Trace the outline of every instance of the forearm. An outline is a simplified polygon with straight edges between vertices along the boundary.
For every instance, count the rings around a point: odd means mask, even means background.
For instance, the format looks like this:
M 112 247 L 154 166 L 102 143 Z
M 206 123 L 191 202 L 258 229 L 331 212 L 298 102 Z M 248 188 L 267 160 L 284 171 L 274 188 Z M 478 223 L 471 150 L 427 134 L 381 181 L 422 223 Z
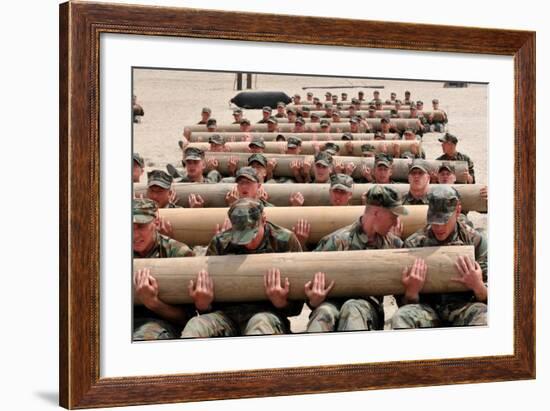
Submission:
M 154 312 L 162 318 L 171 322 L 182 325 L 186 323 L 187 319 L 187 315 L 185 311 L 182 307 L 168 304 L 159 299 L 152 303 L 147 305 L 147 308 Z

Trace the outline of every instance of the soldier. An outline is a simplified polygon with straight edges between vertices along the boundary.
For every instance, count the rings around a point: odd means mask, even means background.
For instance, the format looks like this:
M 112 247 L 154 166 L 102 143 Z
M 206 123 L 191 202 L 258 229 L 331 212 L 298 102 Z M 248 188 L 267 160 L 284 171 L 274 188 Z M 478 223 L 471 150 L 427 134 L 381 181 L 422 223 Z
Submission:
M 350 176 L 346 174 L 339 173 L 337 174 L 332 174 L 330 177 L 330 185 L 329 194 L 330 204 L 333 206 L 343 206 L 350 205 L 350 201 L 352 197 L 353 193 L 353 180 Z
M 419 113 L 423 114 L 423 101 L 419 100 L 417 100 L 416 105 L 416 107 Z
M 417 130 L 418 134 L 422 137 L 424 133 L 426 133 L 430 132 L 430 125 L 427 119 L 424 115 L 423 113 L 419 113 L 417 108 L 415 104 L 411 104 L 410 109 L 410 118 L 413 119 L 417 118 Z
M 277 132 L 279 131 L 278 122 L 277 118 L 273 117 L 270 117 L 267 122 L 267 132 Z
M 361 146 L 362 157 L 374 157 L 375 155 L 376 149 L 374 145 L 367 143 L 366 143 L 362 145 Z
M 251 132 L 251 123 L 249 119 L 243 118 L 240 122 L 240 126 L 239 131 L 242 132 Z
M 338 100 L 338 96 L 337 94 L 333 94 L 331 97 L 332 104 L 335 105 L 337 104 Z
M 428 115 L 428 121 L 430 124 L 430 130 L 433 132 L 445 132 L 446 126 L 448 120 L 447 113 L 439 108 L 439 99 L 432 99 L 432 108 L 433 112 Z M 434 113 L 432 113 L 436 111 L 440 111 L 443 117 L 442 120 L 434 120 Z
M 326 119 L 332 119 L 333 109 L 334 111 L 333 105 L 330 103 L 326 103 L 324 107 L 325 109 L 325 114 L 321 116 L 321 118 Z
M 159 289 L 157 281 L 150 273 L 150 269 L 143 269 L 135 272 L 133 276 L 134 292 L 143 305 L 134 307 L 133 340 L 151 340 L 177 338 L 187 320 L 193 313 L 189 306 L 171 305 L 164 302 L 159 298 Z M 157 205 L 152 199 L 134 199 L 132 204 L 133 214 L 133 258 L 165 258 L 194 256 L 193 251 L 186 245 L 163 235 L 159 231 L 159 222 Z M 200 295 L 196 294 L 195 309 L 200 310 L 205 309 L 204 302 L 204 294 Z
M 301 96 L 299 94 L 295 94 L 293 98 L 293 103 L 296 105 L 300 105 L 301 103 Z
M 265 194 L 257 172 L 253 167 L 247 166 L 248 167 L 243 167 L 238 170 L 235 177 L 236 187 L 225 195 L 225 201 L 228 206 L 230 206 L 239 199 L 244 198 L 250 198 L 258 201 L 265 207 L 273 207 L 273 205 L 265 200 Z
M 381 99 L 378 99 L 374 101 L 374 104 L 377 111 L 379 111 L 383 110 L 383 103 Z
M 144 169 L 145 165 L 144 160 L 138 153 L 133 153 L 133 161 L 132 178 L 132 182 L 135 183 L 139 183 L 140 179 L 144 172 Z
M 287 317 L 299 314 L 303 306 L 302 302 L 288 300 L 290 285 L 288 278 L 282 279 L 279 269 L 272 267 L 264 276 L 265 293 L 269 301 L 248 302 L 239 304 L 233 303 L 218 304 L 219 308 L 210 313 L 194 317 L 188 322 L 181 334 L 181 338 L 245 335 L 266 335 L 290 333 L 290 325 Z M 211 256 L 218 255 L 302 252 L 299 241 L 291 231 L 267 221 L 262 204 L 255 200 L 245 198 L 237 201 L 231 206 L 228 212 L 231 228 L 216 234 L 210 242 L 206 255 Z M 214 295 L 213 308 L 217 308 Z
M 390 95 L 390 99 L 388 100 L 386 100 L 386 104 L 394 104 L 396 99 L 397 95 L 395 92 L 391 92 Z
M 430 179 L 430 175 L 423 161 L 414 160 L 409 166 L 408 177 L 409 187 L 409 191 L 403 198 L 403 205 L 428 205 L 428 196 Z
M 423 260 L 416 261 L 414 265 L 403 271 L 402 281 L 405 289 L 404 295 L 395 297 L 400 307 L 392 318 L 392 329 L 449 326 L 462 326 L 487 325 L 487 240 L 483 233 L 474 229 L 460 219 L 461 207 L 459 196 L 453 187 L 444 185 L 434 187 L 428 198 L 428 207 L 427 226 L 408 237 L 404 244 L 405 248 L 460 245 L 475 245 L 475 261 L 465 256 L 458 257 L 455 264 L 458 275 L 452 279 L 464 285 L 470 291 L 444 294 L 423 294 L 422 291 L 429 268 Z
M 417 144 L 411 144 L 410 149 L 400 154 L 399 157 L 403 158 L 416 159 L 425 159 L 426 155 L 424 149 Z M 412 129 L 408 128 L 403 133 L 404 140 L 411 141 L 418 141 L 417 137 L 415 133 Z
M 366 181 L 367 183 L 384 184 L 391 184 L 395 183 L 391 178 L 392 172 L 393 158 L 390 154 L 380 153 L 375 155 L 374 169 L 371 173 L 371 169 L 365 165 L 362 166 L 361 171 L 362 176 Z
M 405 90 L 403 104 L 410 105 L 412 103 L 411 96 L 411 92 L 407 90 L 406 92 Z
M 367 119 L 368 118 L 376 118 L 378 117 L 376 111 L 376 107 L 374 105 L 370 105 L 368 109 Z
M 221 179 L 221 174 L 216 169 L 218 166 L 218 161 L 214 159 L 209 162 L 209 167 L 213 169 L 208 172 L 206 176 L 203 175 L 206 169 L 207 165 L 204 159 L 205 155 L 203 150 L 195 147 L 189 147 L 185 149 L 184 156 L 184 161 L 187 174 L 179 176 L 180 180 L 178 182 L 212 183 L 218 183 Z
M 272 159 L 268 160 L 263 154 L 259 153 L 253 153 L 248 159 L 248 166 L 249 166 L 255 169 L 259 177 L 260 183 L 271 183 L 276 182 L 272 179 L 273 175 L 273 171 L 276 166 L 276 160 Z
M 328 153 L 323 151 L 318 153 L 314 156 L 313 180 L 310 173 L 312 164 L 309 160 L 304 161 L 301 167 L 302 171 L 301 175 L 304 181 L 297 181 L 307 183 L 311 182 L 316 183 L 328 183 L 333 169 L 333 161 L 332 156 Z
M 305 120 L 301 117 L 297 117 L 294 124 L 295 124 L 293 131 L 295 133 L 302 133 L 306 131 L 305 126 Z
M 313 102 L 313 93 L 311 92 L 307 92 L 307 93 L 306 97 L 308 102 Z
M 210 145 L 210 152 L 224 152 L 229 151 L 225 145 L 226 142 L 224 137 L 219 134 L 212 134 L 214 135 L 210 136 L 208 141 Z
M 341 101 L 345 102 L 346 100 L 347 102 L 348 94 L 346 92 L 342 92 L 341 95 Z
M 290 124 L 295 123 L 295 122 L 297 118 L 296 111 L 293 107 L 289 107 L 287 110 L 287 115 L 288 123 Z
M 365 100 L 364 97 L 364 91 L 360 90 L 359 92 L 358 90 L 358 97 L 357 97 L 360 102 Z
M 391 109 L 390 112 L 390 118 L 399 118 L 398 110 L 396 109 Z
M 373 100 L 370 101 L 369 104 L 375 104 L 376 101 L 380 100 L 380 92 L 378 90 L 374 90 L 373 93 Z
M 278 102 L 277 105 L 277 112 L 274 117 L 277 118 L 287 118 L 285 111 L 286 106 L 284 102 Z
M 451 163 L 447 162 L 442 162 L 438 169 L 438 172 L 436 178 L 436 182 L 440 184 L 455 184 L 456 180 L 455 168 Z
M 175 193 L 172 188 L 173 177 L 162 170 L 153 170 L 147 173 L 148 180 L 146 197 L 156 202 L 158 208 L 179 208 L 175 203 L 176 199 Z
M 310 121 L 312 124 L 319 123 L 320 121 L 320 117 L 318 113 L 314 112 L 310 114 Z
M 196 124 L 202 125 L 206 125 L 211 116 L 211 109 L 208 107 L 203 107 L 201 113 L 201 120 Z
M 389 231 L 397 222 L 398 216 L 408 214 L 403 206 L 398 191 L 392 188 L 376 185 L 370 189 L 366 195 L 366 205 L 363 215 L 354 223 L 322 238 L 314 251 L 336 251 L 401 248 L 403 244 L 402 240 Z M 382 305 L 382 296 L 369 296 L 364 298 L 350 299 L 341 298 L 325 301 L 337 278 L 325 287 L 326 282 L 325 273 L 319 272 L 314 275 L 312 280 L 305 285 L 305 291 L 309 305 L 312 310 L 307 327 L 307 332 L 316 332 L 362 330 L 382 330 L 384 323 L 384 313 Z
M 468 170 L 464 172 L 463 178 L 469 184 L 474 184 L 475 180 L 474 165 L 472 160 L 466 155 L 461 153 L 456 150 L 456 146 L 458 142 L 458 137 L 446 132 L 444 136 L 439 138 L 438 141 L 442 143 L 442 149 L 444 154 L 438 157 L 436 160 L 454 161 L 466 161 L 468 164 Z
M 216 119 L 212 118 L 209 118 L 206 123 L 206 127 L 208 132 L 215 132 L 217 129 L 217 123 Z
M 132 95 L 132 101 L 133 121 L 135 123 L 139 123 L 139 118 L 137 117 L 141 117 L 144 116 L 144 111 L 141 105 L 137 103 L 137 97 L 134 95 Z
M 293 136 L 292 136 L 288 138 L 287 143 L 287 148 L 285 152 L 285 154 L 294 155 L 300 155 L 301 151 L 302 140 L 300 138 Z
M 390 133 L 394 133 L 398 131 L 396 127 L 391 123 L 389 119 L 383 117 L 380 121 L 381 133 L 385 134 Z
M 265 149 L 265 143 L 263 137 L 258 136 L 254 136 L 256 137 L 253 137 L 248 146 L 249 150 L 249 152 L 254 153 L 264 153 Z
M 243 118 L 243 113 L 242 109 L 238 108 L 237 108 L 233 110 L 233 112 L 234 122 L 231 124 L 240 124 L 240 123 Z
M 381 140 L 386 140 L 385 135 L 384 133 L 380 131 L 376 131 L 374 134 L 374 140 L 383 141 Z
M 310 117 L 310 107 L 308 106 L 302 106 L 301 111 L 301 117 L 305 119 Z
M 340 123 L 341 121 L 341 115 L 339 111 L 337 110 L 333 110 L 332 115 L 332 122 L 335 123 Z
M 320 132 L 325 133 L 329 133 L 331 128 L 331 124 L 329 120 L 327 119 L 322 119 L 320 122 Z
M 324 151 L 328 153 L 332 156 L 334 156 L 338 154 L 340 150 L 340 146 L 332 142 L 328 142 L 323 145 L 323 150 L 321 151 Z
M 264 106 L 262 109 L 262 119 L 257 123 L 260 124 L 267 123 L 269 119 L 271 116 L 272 111 L 271 107 L 267 106 Z
M 328 91 L 325 94 L 325 102 L 331 102 L 332 100 L 332 93 Z

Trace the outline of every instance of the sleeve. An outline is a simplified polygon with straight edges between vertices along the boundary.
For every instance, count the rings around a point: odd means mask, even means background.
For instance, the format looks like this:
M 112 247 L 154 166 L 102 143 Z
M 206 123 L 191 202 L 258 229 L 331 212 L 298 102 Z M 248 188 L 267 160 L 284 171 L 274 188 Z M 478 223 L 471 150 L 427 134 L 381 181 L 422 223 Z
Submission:
M 475 179 L 474 165 L 473 161 L 468 157 L 467 156 L 468 168 L 469 174 L 473 177 L 473 181 L 472 184 L 475 184 Z
M 191 257 L 195 256 L 195 254 L 193 250 L 188 246 L 186 244 L 182 244 L 181 246 L 177 248 L 175 257 Z
M 222 176 L 218 170 L 211 170 L 207 175 L 206 177 L 210 182 L 215 183 L 219 183 L 222 178 Z
M 294 233 L 291 233 L 290 237 L 289 238 L 289 247 L 288 252 L 301 252 L 303 251 L 299 241 Z
M 477 231 L 479 237 L 477 243 L 475 247 L 475 257 L 476 261 L 480 266 L 482 270 L 483 280 L 486 286 L 488 286 L 488 244 L 486 236 L 482 232 Z
M 206 256 L 213 256 L 220 255 L 219 250 L 219 238 L 216 234 L 212 239 L 209 244 L 206 251 Z
M 320 240 L 317 246 L 313 251 L 315 252 L 324 251 L 339 251 L 343 250 L 342 243 L 342 242 L 337 240 L 339 239 L 335 236 L 327 235 Z

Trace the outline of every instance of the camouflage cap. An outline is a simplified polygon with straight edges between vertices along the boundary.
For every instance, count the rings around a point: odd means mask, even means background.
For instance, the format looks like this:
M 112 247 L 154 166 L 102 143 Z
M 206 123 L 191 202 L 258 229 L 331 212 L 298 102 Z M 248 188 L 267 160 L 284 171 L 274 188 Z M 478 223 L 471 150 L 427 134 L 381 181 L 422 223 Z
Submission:
M 287 142 L 287 146 L 288 148 L 292 148 L 297 147 L 302 145 L 302 141 L 300 138 L 293 136 L 292 136 L 288 138 Z
M 307 92 L 307 96 L 313 96 L 313 93 L 311 92 Z
M 235 177 L 235 181 L 238 182 L 239 178 L 245 178 L 251 181 L 259 183 L 260 181 L 256 171 L 253 167 L 245 166 L 247 167 L 242 167 L 237 170 Z
M 286 104 L 285 103 L 280 101 L 280 102 L 277 103 L 277 107 L 284 107 L 282 108 L 286 107 Z
M 324 105 L 325 109 L 332 109 L 333 107 L 332 103 L 327 103 Z
M 347 98 L 348 94 L 346 92 L 342 92 L 341 95 L 342 97 L 346 96 Z
M 217 124 L 217 123 L 216 119 L 212 118 L 211 118 L 207 121 L 206 125 L 207 127 L 216 126 Z
M 301 117 L 297 117 L 295 121 L 295 124 L 305 125 L 305 120 Z
M 289 113 L 294 113 L 295 115 L 296 111 L 293 107 L 288 107 L 290 108 L 287 108 L 286 112 Z
M 419 106 L 423 105 L 424 104 L 423 101 L 419 100 L 417 100 L 416 105 Z
M 416 111 L 417 109 L 416 104 L 413 102 L 411 102 L 410 111 Z
M 249 119 L 243 118 L 242 120 L 241 118 L 240 125 L 241 125 L 245 124 L 250 125 L 251 123 Z
M 359 104 L 360 102 L 360 100 L 359 99 L 354 97 L 354 98 L 351 99 L 352 104 Z
M 359 123 L 360 119 L 355 116 L 353 118 L 352 116 L 349 120 L 350 123 Z
M 225 138 L 219 134 L 213 134 L 213 135 L 209 137 L 208 142 L 211 144 L 215 144 L 220 145 L 225 144 Z
M 332 160 L 333 162 L 332 156 L 329 152 L 325 151 L 322 151 L 315 155 L 314 160 L 315 160 L 315 164 L 320 164 L 329 167 L 332 165 Z
M 332 117 L 340 117 L 341 115 L 339 111 L 338 110 L 334 110 L 332 113 Z
M 242 109 L 238 108 L 237 108 L 233 110 L 233 115 L 240 114 L 244 113 L 243 112 Z
M 402 101 L 399 99 L 397 99 L 393 102 L 396 104 L 402 104 Z
M 447 170 L 452 173 L 454 174 L 455 172 L 455 168 L 453 164 L 449 162 L 442 162 L 438 169 L 438 173 L 442 171 L 443 170 Z
M 391 92 L 390 95 L 392 97 L 396 97 L 397 96 L 396 92 Z
M 326 142 L 324 146 L 324 150 L 322 150 L 329 153 L 333 156 L 335 155 L 339 152 L 340 148 L 339 145 L 332 142 Z
M 208 107 L 203 107 L 201 112 L 204 113 L 209 113 L 209 114 L 211 113 L 211 109 Z
M 308 112 L 310 111 L 310 107 L 308 106 L 303 106 L 301 110 L 303 112 Z
M 242 198 L 233 203 L 228 212 L 228 215 L 232 225 L 231 230 L 231 242 L 238 245 L 244 245 L 249 243 L 255 238 L 258 233 L 262 218 L 263 208 L 262 203 L 256 200 L 248 198 Z
M 141 168 L 143 168 L 145 167 L 145 163 L 143 157 L 140 156 L 139 153 L 133 153 L 133 161 L 138 164 Z
M 263 154 L 259 153 L 253 153 L 248 159 L 248 165 L 250 166 L 253 162 L 257 162 L 261 164 L 263 167 L 267 167 L 267 160 L 265 156 Z
M 439 100 L 436 98 L 435 97 L 432 101 L 433 104 L 439 104 Z
M 358 95 L 364 95 L 364 91 L 360 90 L 359 92 L 358 90 Z
M 267 120 L 267 123 L 276 124 L 278 124 L 278 122 L 277 118 L 276 118 L 272 116 Z
M 157 215 L 158 206 L 156 202 L 150 199 L 144 198 L 135 198 L 132 202 L 133 223 L 141 224 L 145 224 L 149 223 L 154 220 Z
M 184 155 L 184 160 L 202 160 L 204 157 L 204 151 L 196 147 L 189 147 L 185 150 Z
M 349 175 L 338 173 L 340 174 L 332 174 L 330 177 L 330 189 L 339 189 L 348 192 L 352 192 L 353 182 L 353 178 Z
M 408 90 L 407 90 L 403 93 L 406 95 L 410 95 L 412 93 Z
M 353 134 L 351 133 L 344 133 L 341 138 L 341 140 L 351 141 L 354 140 Z
M 278 134 L 276 137 L 275 141 L 286 141 L 286 139 L 284 135 L 282 134 Z
M 379 131 L 377 131 L 376 133 L 375 131 L 374 138 L 376 140 L 385 140 L 385 134 Z
M 378 165 L 383 165 L 389 168 L 392 166 L 393 162 L 393 156 L 390 155 L 385 153 L 380 153 L 375 156 L 375 167 L 380 166 Z
M 320 118 L 320 115 L 318 113 L 314 112 L 312 113 L 311 113 L 310 117 L 313 118 Z
M 264 106 L 262 109 L 263 112 L 266 112 L 271 113 L 272 112 L 272 108 L 269 106 Z
M 423 171 L 424 173 L 428 173 L 428 168 L 424 160 L 413 160 L 413 162 L 409 164 L 409 168 L 408 172 L 410 173 L 415 169 L 417 169 Z
M 366 204 L 368 205 L 382 207 L 388 209 L 397 215 L 408 215 L 408 211 L 403 205 L 401 195 L 396 189 L 390 186 L 374 185 L 366 194 Z
M 153 170 L 147 173 L 148 182 L 147 185 L 149 187 L 153 186 L 157 186 L 161 187 L 165 189 L 170 189 L 173 179 L 173 177 L 162 170 Z
M 438 139 L 439 142 L 450 142 L 454 144 L 457 144 L 458 142 L 458 138 L 452 134 L 447 132 L 445 135 L 439 138 Z
M 376 107 L 374 105 L 370 105 L 368 108 L 369 113 L 370 112 L 374 112 L 376 111 Z
M 362 145 L 361 146 L 361 150 L 363 153 L 368 152 L 375 152 L 376 149 L 374 145 L 367 143 Z
M 325 119 L 322 119 L 320 122 L 321 127 L 330 127 L 331 124 L 329 120 Z
M 294 98 L 295 97 L 301 98 L 300 94 L 296 94 L 298 93 L 294 94 Z
M 265 149 L 265 143 L 263 137 L 258 136 L 254 136 L 256 137 L 253 137 L 249 144 L 249 147 L 252 146 L 260 147 Z
M 325 96 L 332 96 L 332 93 L 327 91 L 325 94 Z
M 446 224 L 455 211 L 460 201 L 460 198 L 457 192 L 452 186 L 446 185 L 435 185 L 428 195 L 428 205 L 427 224 Z
M 384 117 L 382 118 L 381 118 L 380 122 L 383 123 L 389 123 L 389 119 L 385 117 Z

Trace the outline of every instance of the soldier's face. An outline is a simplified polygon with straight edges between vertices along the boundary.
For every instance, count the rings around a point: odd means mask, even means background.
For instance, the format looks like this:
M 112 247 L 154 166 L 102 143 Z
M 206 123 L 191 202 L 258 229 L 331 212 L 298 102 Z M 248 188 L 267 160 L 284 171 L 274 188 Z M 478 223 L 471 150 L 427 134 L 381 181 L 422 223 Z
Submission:
M 235 121 L 240 121 L 242 118 L 242 114 L 240 113 L 235 113 L 233 114 Z
M 290 113 L 287 113 L 288 122 L 291 123 L 291 122 L 295 122 L 296 118 L 296 114 L 292 112 L 288 112 Z
M 170 194 L 170 190 L 156 185 L 153 185 L 147 188 L 147 198 L 148 198 L 154 201 L 158 204 L 158 208 L 164 208 L 169 202 Z
M 133 223 L 133 250 L 137 253 L 144 254 L 152 248 L 155 242 L 157 218 L 149 223 L 143 224 Z
M 203 174 L 204 168 L 204 161 L 202 160 L 186 160 L 186 167 L 188 175 L 191 179 L 198 179 Z
M 261 184 L 250 180 L 246 178 L 240 177 L 237 182 L 237 188 L 240 198 L 250 198 L 257 199 L 258 191 L 261 185 Z
M 300 123 L 295 123 L 294 131 L 297 132 L 303 132 L 305 129 L 304 125 L 303 125 Z
M 251 153 L 263 153 L 264 151 L 265 150 L 261 147 L 254 145 L 250 145 L 249 148 Z
M 354 133 L 358 132 L 359 128 L 358 123 L 350 123 L 350 130 L 353 134 Z
M 412 189 L 423 189 L 427 187 L 429 183 L 430 179 L 429 174 L 422 171 L 418 169 L 413 169 L 408 175 L 408 180 L 410 185 Z
M 391 168 L 387 167 L 384 165 L 379 165 L 375 167 L 374 172 L 375 181 L 379 184 L 386 184 L 390 182 L 390 177 L 391 179 L 392 172 Z
M 455 174 L 449 171 L 444 169 L 439 172 L 438 176 L 438 180 L 439 184 L 453 184 L 456 182 L 456 178 Z
M 276 108 L 278 109 L 277 110 L 278 114 L 284 114 L 285 112 L 285 107 L 280 106 Z
M 440 103 L 432 103 L 433 107 L 433 110 L 438 110 L 439 104 Z
M 442 143 L 442 149 L 445 154 L 450 155 L 454 155 L 456 151 L 456 145 L 451 142 L 445 141 L 443 142 Z
M 242 132 L 246 132 L 250 131 L 251 127 L 251 125 L 245 123 L 240 125 L 240 131 Z
M 271 113 L 269 112 L 264 111 L 262 112 L 263 118 L 264 120 L 268 119 L 271 115 Z
M 289 147 L 287 146 L 286 154 L 295 155 L 299 155 L 301 150 L 301 147 L 299 146 L 293 147 Z
M 315 180 L 318 182 L 324 182 L 328 181 L 330 174 L 331 168 L 319 163 L 316 163 L 314 168 Z
M 133 163 L 132 180 L 134 183 L 138 183 L 140 180 L 141 175 L 143 174 L 144 170 L 140 165 L 135 162 Z
M 267 131 L 270 132 L 275 132 L 277 129 L 277 124 L 273 123 L 267 123 Z
M 201 115 L 201 120 L 203 121 L 207 121 L 210 117 L 210 113 L 206 112 L 202 112 Z
M 343 206 L 348 205 L 353 193 L 343 190 L 337 188 L 335 189 L 331 189 L 329 192 L 330 198 L 330 202 L 332 206 Z
M 445 224 L 431 224 L 431 229 L 433 233 L 437 240 L 442 241 L 446 240 L 454 231 L 456 226 L 457 217 L 460 212 L 458 207 L 456 211 Z
M 382 133 L 388 133 L 390 129 L 390 127 L 389 123 L 381 123 L 381 129 Z
M 382 235 L 382 236 L 387 235 L 390 230 L 397 222 L 397 216 L 387 209 L 382 207 L 377 207 L 374 216 L 374 222 L 373 226 L 374 230 L 377 234 Z
M 258 162 L 255 161 L 248 165 L 255 169 L 258 176 L 262 182 L 263 182 L 266 176 L 266 168 Z
M 222 144 L 220 144 L 210 143 L 210 151 L 213 152 L 224 152 L 225 150 L 225 146 Z
M 212 132 L 216 131 L 217 127 L 216 125 L 209 125 L 211 126 L 207 126 L 207 130 L 208 132 Z

